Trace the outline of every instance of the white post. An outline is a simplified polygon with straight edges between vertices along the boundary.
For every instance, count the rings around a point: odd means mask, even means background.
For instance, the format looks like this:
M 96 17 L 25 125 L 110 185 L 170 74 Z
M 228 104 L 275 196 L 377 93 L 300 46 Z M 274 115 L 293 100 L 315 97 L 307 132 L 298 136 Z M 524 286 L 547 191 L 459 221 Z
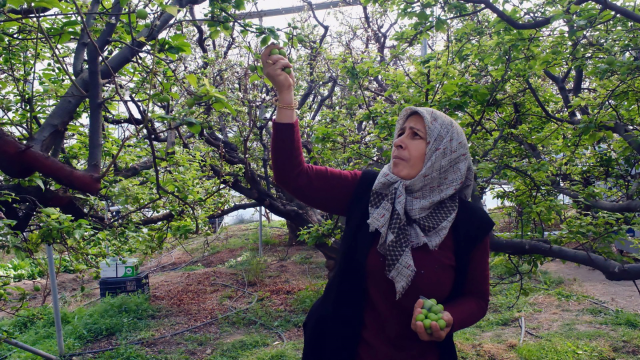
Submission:
M 262 207 L 259 207 L 259 256 L 262 257 Z
M 108 219 L 109 208 L 108 201 L 105 201 L 105 214 L 104 218 L 105 224 L 107 223 L 109 218 Z M 109 246 L 107 243 L 106 247 L 107 257 L 109 253 Z
M 54 313 L 54 318 L 56 333 L 57 342 L 59 355 L 60 357 L 64 356 L 64 347 L 62 329 L 60 316 L 60 312 L 58 292 L 56 277 L 54 260 L 53 249 L 52 245 L 47 245 L 48 268 L 49 272 L 49 276 L 51 287 L 51 291 L 52 301 Z
M 428 52 L 428 47 L 427 38 L 423 38 L 422 40 L 421 49 L 421 56 L 425 56 Z

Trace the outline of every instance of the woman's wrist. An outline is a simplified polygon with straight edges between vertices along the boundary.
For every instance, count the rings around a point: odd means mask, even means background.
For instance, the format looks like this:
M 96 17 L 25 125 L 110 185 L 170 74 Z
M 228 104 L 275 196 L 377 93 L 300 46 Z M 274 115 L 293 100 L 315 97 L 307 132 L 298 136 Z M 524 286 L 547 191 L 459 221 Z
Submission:
M 295 110 L 277 107 L 277 111 L 275 121 L 283 123 L 293 123 L 296 119 L 296 115 Z M 287 92 L 278 93 L 278 103 L 284 105 L 294 105 L 295 101 L 293 91 L 285 91 Z
M 281 92 L 277 92 L 278 100 L 279 103 L 286 105 L 292 105 L 295 97 L 293 91 L 285 91 Z

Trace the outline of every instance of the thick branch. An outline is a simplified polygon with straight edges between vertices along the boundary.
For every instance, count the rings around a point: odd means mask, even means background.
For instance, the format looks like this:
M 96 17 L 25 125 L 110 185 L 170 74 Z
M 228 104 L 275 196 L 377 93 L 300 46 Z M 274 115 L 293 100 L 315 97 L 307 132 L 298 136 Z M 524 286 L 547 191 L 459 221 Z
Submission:
M 618 135 L 624 140 L 625 140 L 630 147 L 638 154 L 640 154 L 640 140 L 637 134 L 632 131 L 627 125 L 620 122 L 616 122 L 611 126 L 603 126 L 604 129 L 609 130 Z
M 133 177 L 137 175 L 143 171 L 153 169 L 153 159 L 148 159 L 133 165 L 126 169 L 120 171 L 114 172 L 114 177 L 121 177 L 127 179 Z
M 624 265 L 597 255 L 581 251 L 558 246 L 550 245 L 540 241 L 524 240 L 508 240 L 492 236 L 490 243 L 491 250 L 512 255 L 531 255 L 536 254 L 563 260 L 591 267 L 600 271 L 609 280 L 615 281 L 632 280 L 640 279 L 640 264 Z
M 95 43 L 91 42 L 87 50 L 87 54 L 89 81 L 89 106 L 90 110 L 89 119 L 89 143 L 87 167 L 87 171 L 94 174 L 100 174 L 102 157 L 102 121 L 103 117 L 102 110 L 103 101 L 102 96 L 102 84 L 100 72 L 100 51 Z
M 551 17 L 545 18 L 531 22 L 522 23 L 518 22 L 505 13 L 491 2 L 491 0 L 462 0 L 462 2 L 483 5 L 491 11 L 502 20 L 515 29 L 521 30 L 534 29 L 540 28 L 550 24 L 551 22 Z
M 253 203 L 249 203 L 237 204 L 218 213 L 212 214 L 208 216 L 208 219 L 213 219 L 230 214 L 236 211 L 246 209 L 255 208 L 261 206 L 260 204 L 256 202 L 251 202 Z
M 189 7 L 189 13 L 193 20 L 192 23 L 196 29 L 198 33 L 198 37 L 196 41 L 204 56 L 208 54 L 208 50 L 205 44 L 205 34 L 200 22 L 196 20 L 197 18 L 195 13 L 194 6 Z M 203 67 L 206 69 L 209 65 L 207 61 L 203 61 Z
M 87 32 L 83 26 L 80 38 L 79 38 L 74 55 L 73 68 L 73 72 L 74 76 L 78 77 L 82 72 L 82 66 L 84 59 L 86 48 L 89 42 L 89 37 Z M 89 30 L 93 25 L 93 23 L 95 18 L 95 14 L 98 10 L 101 2 L 100 0 L 92 0 L 86 18 L 86 23 Z
M 15 184 L 0 186 L 0 190 L 10 192 L 18 198 L 5 202 L 9 204 L 19 204 L 28 203 L 34 206 L 34 210 L 38 207 L 52 207 L 59 208 L 62 213 L 73 216 L 77 220 L 87 218 L 87 215 L 81 206 L 76 203 L 74 197 L 68 194 L 62 193 L 48 189 L 43 189 L 37 186 L 26 187 Z M 27 222 L 24 226 L 26 229 Z
M 611 1 L 605 0 L 578 0 L 573 4 L 577 5 L 581 5 L 589 1 L 593 2 L 600 5 L 609 10 L 637 23 L 640 23 L 640 15 L 629 9 L 623 7 L 616 4 Z
M 580 123 L 580 119 L 578 117 L 576 113 L 571 107 L 571 102 L 568 91 L 565 84 L 566 78 L 567 77 L 561 78 L 553 74 L 548 70 L 544 70 L 545 75 L 554 82 L 561 96 L 564 105 L 569 114 L 570 119 L 568 123 L 576 125 Z M 569 70 L 567 76 L 570 72 Z
M 59 161 L 20 143 L 6 132 L 0 128 L 0 170 L 8 176 L 16 178 L 26 178 L 37 172 L 52 179 L 58 183 L 73 189 L 85 192 L 91 194 L 97 194 L 100 189 L 101 183 L 98 175 L 91 174 L 77 170 L 60 162 Z
M 139 224 L 145 226 L 159 223 L 165 221 L 171 220 L 176 216 L 170 211 L 168 211 L 163 213 L 146 218 L 140 221 Z
M 571 120 L 566 120 L 556 116 L 550 113 L 549 111 L 542 102 L 537 93 L 528 79 L 525 79 L 525 83 L 526 83 L 528 88 L 534 97 L 534 98 L 542 111 L 543 111 L 546 116 L 554 120 L 561 122 L 565 122 L 574 125 L 576 125 L 580 123 L 575 123 Z
M 55 144 L 63 140 L 66 128 L 73 119 L 73 115 L 85 98 L 81 91 L 73 86 L 71 86 L 48 116 L 46 120 L 30 142 L 36 149 L 48 154 Z M 162 12 L 157 20 L 151 28 L 146 28 L 136 35 L 136 39 L 145 38 L 145 41 L 135 40 L 130 43 L 131 46 L 126 46 L 122 48 L 110 58 L 107 63 L 101 66 L 101 79 L 109 79 L 113 76 L 112 72 L 117 73 L 128 64 L 150 43 L 156 40 L 161 33 L 166 30 L 167 26 L 175 17 L 167 12 Z M 196 5 L 204 2 L 204 0 L 174 0 L 171 4 L 180 7 L 184 7 L 188 5 Z M 88 89 L 89 85 L 88 73 L 83 73 L 76 79 L 76 83 L 83 89 Z
M 114 0 L 112 5 L 111 14 L 104 28 L 96 41 L 100 53 L 104 52 L 106 46 L 110 43 L 110 39 L 113 35 L 117 27 L 118 23 L 120 19 L 120 12 L 122 11 L 121 2 L 120 0 Z
M 582 200 L 587 204 L 595 208 L 606 211 L 610 212 L 619 213 L 631 213 L 640 212 L 640 200 L 631 200 L 620 203 L 598 200 L 593 200 L 583 199 L 580 194 L 571 190 L 561 187 L 557 182 L 553 186 L 556 191 L 575 200 Z

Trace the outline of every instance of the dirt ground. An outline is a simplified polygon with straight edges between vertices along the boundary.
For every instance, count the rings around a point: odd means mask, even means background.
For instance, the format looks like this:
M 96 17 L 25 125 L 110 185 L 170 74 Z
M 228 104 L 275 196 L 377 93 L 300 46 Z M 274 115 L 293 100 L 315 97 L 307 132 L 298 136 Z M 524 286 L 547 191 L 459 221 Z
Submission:
M 571 263 L 567 263 L 563 264 L 560 260 L 555 260 L 543 265 L 540 269 L 547 270 L 553 274 L 565 278 L 566 283 L 578 291 L 592 296 L 598 299 L 605 301 L 609 306 L 626 310 L 631 312 L 640 313 L 640 295 L 632 281 L 608 281 L 601 272 L 592 268 Z M 640 285 L 640 281 L 636 281 Z

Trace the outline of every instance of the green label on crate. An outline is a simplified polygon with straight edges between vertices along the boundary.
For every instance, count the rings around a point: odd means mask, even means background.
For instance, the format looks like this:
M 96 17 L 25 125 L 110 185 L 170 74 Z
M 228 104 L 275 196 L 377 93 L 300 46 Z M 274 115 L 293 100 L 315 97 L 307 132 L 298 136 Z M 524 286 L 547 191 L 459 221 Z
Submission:
M 136 266 L 124 266 L 124 271 L 122 275 L 120 276 L 125 277 L 132 277 L 137 275 L 137 271 Z

